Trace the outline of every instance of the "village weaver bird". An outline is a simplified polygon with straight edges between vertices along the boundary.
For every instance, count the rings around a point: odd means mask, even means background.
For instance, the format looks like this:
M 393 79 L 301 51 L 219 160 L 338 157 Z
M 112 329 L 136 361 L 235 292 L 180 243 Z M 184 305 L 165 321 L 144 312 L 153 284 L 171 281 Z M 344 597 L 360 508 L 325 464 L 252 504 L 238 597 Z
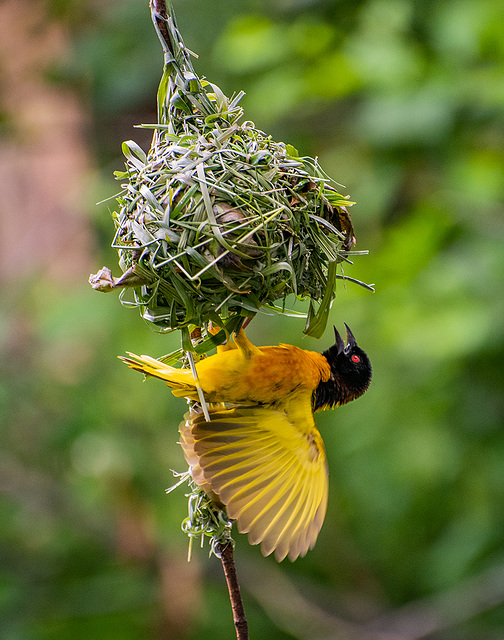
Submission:
M 213 355 L 196 363 L 197 381 L 208 404 L 210 422 L 199 409 L 189 411 L 180 427 L 181 444 L 194 479 L 217 503 L 225 506 L 229 517 L 236 520 L 239 532 L 247 533 L 251 544 L 260 544 L 264 556 L 274 551 L 278 561 L 288 556 L 292 561 L 313 548 L 325 516 L 328 492 L 328 471 L 323 441 L 314 421 L 314 412 L 346 404 L 362 395 L 368 387 L 371 379 L 371 366 L 368 356 L 359 346 L 346 324 L 347 345 L 335 327 L 335 344 L 321 354 L 286 344 L 258 347 L 252 345 L 242 329 Z M 175 396 L 199 401 L 197 386 L 191 370 L 174 368 L 146 355 L 138 356 L 130 353 L 130 358 L 120 358 L 131 368 L 164 380 Z

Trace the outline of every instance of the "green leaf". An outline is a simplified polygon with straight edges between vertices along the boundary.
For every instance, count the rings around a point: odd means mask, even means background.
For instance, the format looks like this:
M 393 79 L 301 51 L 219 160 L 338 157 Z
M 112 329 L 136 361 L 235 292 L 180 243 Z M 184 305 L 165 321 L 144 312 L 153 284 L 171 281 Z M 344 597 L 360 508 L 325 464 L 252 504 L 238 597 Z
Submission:
M 286 144 L 285 146 L 287 154 L 292 157 L 297 158 L 299 157 L 299 153 L 297 149 L 292 145 L 290 144 Z
M 191 351 L 189 352 L 194 352 L 194 348 L 190 335 L 188 328 L 188 327 L 185 326 L 180 329 L 181 331 L 181 335 L 182 349 L 186 352 Z
M 144 169 L 147 162 L 147 157 L 145 153 L 137 143 L 131 140 L 122 142 L 122 151 L 124 155 L 128 160 L 132 164 L 140 171 Z
M 311 299 L 306 325 L 303 332 L 307 335 L 314 337 L 318 339 L 323 335 L 326 327 L 330 309 L 334 295 L 335 283 L 337 275 L 337 262 L 331 262 L 328 269 L 326 289 L 321 303 L 317 312 Z
M 140 192 L 144 198 L 153 208 L 164 216 L 165 214 L 165 209 L 161 205 L 152 192 L 144 183 L 140 187 Z

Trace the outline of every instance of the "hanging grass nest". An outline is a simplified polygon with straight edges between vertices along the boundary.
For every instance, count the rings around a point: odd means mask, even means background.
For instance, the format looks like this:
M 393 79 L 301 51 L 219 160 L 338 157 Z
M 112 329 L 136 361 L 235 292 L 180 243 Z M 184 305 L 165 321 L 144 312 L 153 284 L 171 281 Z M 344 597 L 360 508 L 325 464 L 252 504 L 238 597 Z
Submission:
M 115 173 L 122 187 L 114 217 L 116 232 L 113 244 L 119 253 L 122 277 L 115 279 L 107 268 L 90 278 L 91 284 L 102 292 L 123 287 L 122 302 L 139 308 L 143 317 L 164 330 L 206 326 L 211 321 L 232 330 L 261 310 L 286 313 L 286 296 L 292 295 L 311 301 L 305 333 L 319 337 L 323 332 L 334 293 L 338 263 L 347 259 L 355 240 L 347 207 L 354 203 L 342 195 L 313 158 L 299 156 L 295 148 L 275 141 L 249 121 L 242 121 L 243 111 L 239 104 L 242 93 L 228 99 L 217 86 L 196 76 L 170 7 L 167 16 L 152 15 L 165 52 L 164 72 L 158 94 L 158 125 L 141 125 L 154 129 L 151 148 L 146 155 L 134 141 L 125 142 L 122 149 L 127 159 L 126 171 Z

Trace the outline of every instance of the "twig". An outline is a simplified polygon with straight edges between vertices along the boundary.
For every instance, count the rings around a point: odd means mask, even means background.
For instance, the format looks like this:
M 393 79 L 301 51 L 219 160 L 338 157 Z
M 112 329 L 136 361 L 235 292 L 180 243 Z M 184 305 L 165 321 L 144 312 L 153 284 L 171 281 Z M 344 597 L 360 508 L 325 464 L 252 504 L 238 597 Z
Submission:
M 165 0 L 150 0 L 151 13 L 157 29 L 164 41 L 169 51 L 174 55 L 171 44 L 166 23 L 168 15 L 167 14 L 166 4 Z
M 243 604 L 241 596 L 239 583 L 237 577 L 233 554 L 233 547 L 232 543 L 222 544 L 219 544 L 219 552 L 227 584 L 233 613 L 233 618 L 237 636 L 237 640 L 249 640 L 248 627 Z

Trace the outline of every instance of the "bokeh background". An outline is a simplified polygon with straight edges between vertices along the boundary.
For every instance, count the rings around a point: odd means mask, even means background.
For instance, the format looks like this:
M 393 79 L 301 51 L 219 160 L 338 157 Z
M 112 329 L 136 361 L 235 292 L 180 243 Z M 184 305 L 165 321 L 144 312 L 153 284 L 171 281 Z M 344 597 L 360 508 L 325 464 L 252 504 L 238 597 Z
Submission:
M 188 47 L 200 55 L 195 68 L 229 94 L 244 89 L 246 118 L 308 156 L 313 154 L 358 204 L 352 209 L 358 248 L 370 250 L 345 272 L 377 286 L 374 294 L 352 285 L 339 287 L 330 320 L 340 328 L 346 320 L 373 361 L 375 379 L 360 401 L 317 417 L 328 453 L 331 483 L 328 516 L 316 547 L 305 559 L 279 565 L 238 535 L 236 557 L 252 639 L 501 640 L 504 636 L 504 289 L 504 4 L 493 0 L 178 0 L 175 8 Z M 234 630 L 220 562 L 196 546 L 191 563 L 186 563 L 187 539 L 179 527 L 188 510 L 183 488 L 167 496 L 164 491 L 185 466 L 177 442 L 177 425 L 186 407 L 158 381 L 143 381 L 115 358 L 127 350 L 159 356 L 179 346 L 178 335 L 156 335 L 134 311 L 120 307 L 117 294 L 96 293 L 86 280 L 105 263 L 118 275 L 117 257 L 109 247 L 113 232 L 110 210 L 119 187 L 111 173 L 122 168 L 121 141 L 133 138 L 147 150 L 150 134 L 132 126 L 155 121 L 156 86 L 162 71 L 161 49 L 151 23 L 147 0 L 3 0 L 0 8 L 0 636 L 6 640 L 115 640 L 233 638 Z M 302 336 L 303 320 L 264 316 L 254 319 L 248 335 L 261 345 L 284 341 L 322 351 L 332 340 L 332 327 L 319 342 Z

